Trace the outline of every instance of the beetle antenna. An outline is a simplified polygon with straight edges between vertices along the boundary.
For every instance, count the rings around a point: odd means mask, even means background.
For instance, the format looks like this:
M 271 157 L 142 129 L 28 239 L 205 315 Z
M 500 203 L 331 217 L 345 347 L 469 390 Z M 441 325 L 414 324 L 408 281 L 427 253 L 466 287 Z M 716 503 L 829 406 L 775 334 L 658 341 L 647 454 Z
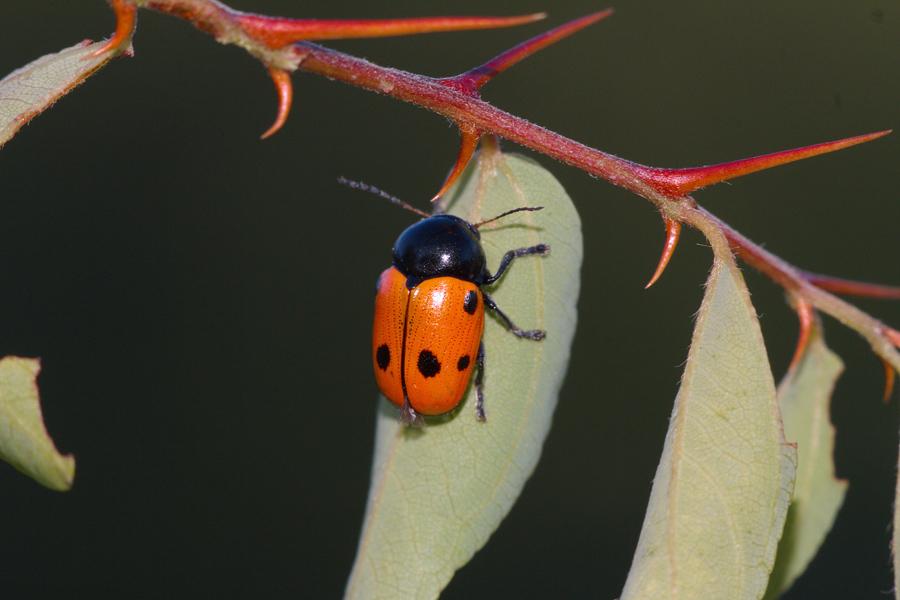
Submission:
M 376 187 L 360 182 L 347 179 L 343 177 L 339 177 L 338 182 L 351 188 L 363 190 L 380 196 L 404 208 L 427 218 L 431 215 L 406 203 L 398 198 Z
M 513 209 L 505 212 L 490 219 L 478 222 L 473 224 L 474 227 L 477 228 L 481 226 L 495 221 L 514 213 L 526 211 L 530 212 L 542 210 L 545 207 L 521 207 L 519 208 Z

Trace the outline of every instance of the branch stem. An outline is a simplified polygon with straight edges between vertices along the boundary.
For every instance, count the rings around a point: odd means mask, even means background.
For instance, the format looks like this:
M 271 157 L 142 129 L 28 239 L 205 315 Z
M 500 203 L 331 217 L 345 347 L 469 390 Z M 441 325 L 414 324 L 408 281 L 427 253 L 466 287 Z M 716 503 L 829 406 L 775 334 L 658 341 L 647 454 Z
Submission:
M 721 257 L 732 252 L 797 297 L 859 332 L 871 345 L 874 351 L 895 369 L 900 370 L 900 354 L 895 346 L 899 334 L 882 323 L 816 285 L 837 291 L 847 288 L 866 296 L 863 284 L 846 286 L 853 283 L 814 275 L 798 269 L 760 247 L 701 207 L 687 193 L 701 185 L 724 179 L 710 176 L 696 184 L 677 187 L 662 185 L 650 176 L 661 171 L 610 155 L 538 126 L 487 104 L 474 95 L 454 88 L 449 82 L 388 68 L 305 41 L 275 48 L 269 39 L 246 23 L 266 24 L 267 18 L 240 13 L 215 0 L 130 0 L 136 5 L 169 13 L 191 21 L 199 28 L 212 34 L 221 42 L 238 44 L 263 61 L 269 68 L 286 72 L 300 69 L 418 105 L 480 132 L 499 136 L 619 185 L 654 203 L 666 218 L 685 222 L 702 231 L 710 241 L 717 256 Z M 888 132 L 874 134 L 701 169 L 701 175 L 713 170 L 731 169 L 727 178 L 875 138 Z M 665 170 L 666 181 L 679 174 L 696 179 L 696 170 Z M 873 286 L 881 297 L 896 297 L 888 286 Z

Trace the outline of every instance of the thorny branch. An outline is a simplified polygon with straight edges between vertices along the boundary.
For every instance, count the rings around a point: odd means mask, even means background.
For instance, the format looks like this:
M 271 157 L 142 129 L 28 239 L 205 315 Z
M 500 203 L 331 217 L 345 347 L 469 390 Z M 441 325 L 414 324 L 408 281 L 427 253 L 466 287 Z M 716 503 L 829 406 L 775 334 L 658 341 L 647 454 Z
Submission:
M 727 239 L 728 248 L 713 248 L 720 252 L 729 250 L 784 288 L 793 297 L 802 325 L 812 321 L 805 312 L 812 306 L 860 333 L 884 362 L 900 372 L 900 333 L 825 290 L 845 294 L 900 299 L 900 288 L 842 280 L 813 274 L 796 268 L 760 247 L 698 205 L 688 194 L 704 186 L 788 162 L 840 149 L 885 135 L 885 131 L 713 166 L 688 169 L 662 169 L 644 166 L 596 150 L 503 111 L 480 100 L 478 89 L 496 73 L 552 42 L 606 16 L 610 11 L 592 14 L 521 44 L 494 60 L 454 78 L 436 79 L 384 67 L 308 42 L 312 39 L 393 35 L 431 31 L 515 25 L 539 19 L 544 15 L 492 19 L 449 18 L 391 21 L 328 21 L 289 19 L 254 15 L 234 10 L 215 0 L 109 0 L 118 17 L 117 33 L 100 51 L 119 52 L 130 47 L 137 7 L 149 8 L 185 19 L 223 43 L 237 44 L 262 61 L 274 79 L 280 98 L 278 120 L 265 136 L 275 132 L 284 122 L 290 109 L 291 93 L 290 71 L 304 70 L 424 107 L 457 122 L 463 135 L 463 147 L 454 173 L 461 172 L 479 137 L 486 133 L 500 136 L 623 187 L 654 203 L 662 214 L 667 230 L 666 249 L 651 282 L 657 280 L 675 247 L 682 221 L 702 231 L 710 239 Z M 808 336 L 801 330 L 800 352 Z

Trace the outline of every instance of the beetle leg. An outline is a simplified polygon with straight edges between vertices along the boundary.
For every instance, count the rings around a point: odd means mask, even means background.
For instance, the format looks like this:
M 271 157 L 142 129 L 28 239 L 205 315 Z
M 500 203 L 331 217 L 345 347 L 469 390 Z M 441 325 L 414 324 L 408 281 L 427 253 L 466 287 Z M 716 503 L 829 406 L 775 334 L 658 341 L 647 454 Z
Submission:
M 489 285 L 497 281 L 503 274 L 510 265 L 514 258 L 529 255 L 546 255 L 549 251 L 549 245 L 542 243 L 534 246 L 508 251 L 502 258 L 496 274 L 487 278 L 483 284 Z
M 514 325 L 510 319 L 501 311 L 490 295 L 482 290 L 485 305 L 495 312 L 500 319 L 504 322 L 510 331 L 518 337 L 539 341 L 545 337 L 545 332 L 541 330 L 523 330 Z
M 484 409 L 483 384 L 484 374 L 484 344 L 482 340 L 480 344 L 476 360 L 475 391 L 476 389 L 476 404 L 475 409 L 477 421 L 486 421 Z
M 401 424 L 413 427 L 421 427 L 425 425 L 425 421 L 410 405 L 408 397 L 404 396 L 404 404 L 401 410 L 399 419 Z

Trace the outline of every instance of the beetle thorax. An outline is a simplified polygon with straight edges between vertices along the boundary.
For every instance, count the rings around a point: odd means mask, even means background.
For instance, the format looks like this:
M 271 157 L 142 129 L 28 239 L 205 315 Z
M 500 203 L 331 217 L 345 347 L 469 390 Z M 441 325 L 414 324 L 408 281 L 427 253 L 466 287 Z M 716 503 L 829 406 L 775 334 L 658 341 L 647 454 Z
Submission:
M 407 288 L 413 287 L 423 280 L 438 277 L 453 277 L 475 283 L 479 286 L 486 276 L 486 260 L 477 230 L 463 219 L 450 215 L 437 215 L 423 220 L 409 227 L 400 235 L 393 249 L 393 265 L 408 277 Z

